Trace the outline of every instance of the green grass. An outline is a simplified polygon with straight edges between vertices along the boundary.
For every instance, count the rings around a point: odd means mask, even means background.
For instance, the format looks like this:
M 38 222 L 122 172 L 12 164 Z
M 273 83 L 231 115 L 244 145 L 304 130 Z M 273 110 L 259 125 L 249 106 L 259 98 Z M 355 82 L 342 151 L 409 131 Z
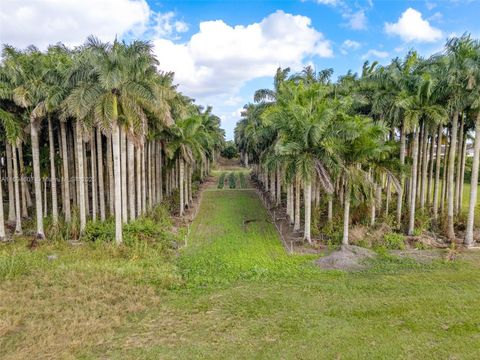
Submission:
M 357 273 L 322 271 L 312 265 L 313 256 L 287 255 L 260 201 L 253 191 L 210 190 L 204 193 L 200 210 L 190 229 L 187 247 L 181 249 L 177 259 L 152 251 L 148 248 L 114 247 L 107 243 L 77 247 L 57 244 L 43 245 L 33 253 L 22 244 L 0 246 L 0 264 L 9 262 L 14 253 L 19 265 L 5 268 L 17 269 L 0 280 L 0 358 L 165 359 L 477 359 L 480 352 L 479 254 L 471 254 L 469 262 L 422 264 L 385 255 L 373 262 L 370 270 Z M 45 257 L 53 252 L 59 255 L 58 260 L 48 261 Z M 257 220 L 244 225 L 244 220 Z

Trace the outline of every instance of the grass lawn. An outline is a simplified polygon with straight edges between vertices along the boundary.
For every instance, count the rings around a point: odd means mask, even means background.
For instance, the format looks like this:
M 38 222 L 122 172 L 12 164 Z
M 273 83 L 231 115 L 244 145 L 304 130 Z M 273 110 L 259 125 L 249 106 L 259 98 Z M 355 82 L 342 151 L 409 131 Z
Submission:
M 164 257 L 146 248 L 120 249 L 107 245 L 95 246 L 86 245 L 73 249 L 60 245 L 44 245 L 34 252 L 25 249 L 25 244 L 1 245 L 0 251 L 0 359 L 30 358 L 197 359 L 201 358 L 232 359 L 478 359 L 480 352 L 480 254 L 464 262 L 418 265 L 411 261 L 388 257 L 375 261 L 370 270 L 357 273 L 322 271 L 313 266 L 311 256 L 290 256 L 285 253 L 272 224 L 267 221 L 265 210 L 253 190 L 235 191 L 226 189 L 204 192 L 200 212 L 191 227 L 187 247 L 181 250 L 179 256 Z M 60 258 L 49 262 L 45 256 L 54 252 Z

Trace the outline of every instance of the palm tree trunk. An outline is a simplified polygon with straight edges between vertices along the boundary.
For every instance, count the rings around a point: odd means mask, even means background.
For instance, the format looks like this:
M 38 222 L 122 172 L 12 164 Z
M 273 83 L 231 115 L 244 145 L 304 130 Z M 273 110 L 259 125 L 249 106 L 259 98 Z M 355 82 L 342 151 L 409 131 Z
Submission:
M 295 180 L 295 208 L 294 231 L 300 231 L 300 178 L 298 174 L 297 173 Z
M 327 218 L 329 223 L 331 223 L 333 219 L 333 202 L 332 195 L 329 195 L 328 198 L 328 211 Z
M 375 198 L 376 204 L 376 209 L 378 214 L 380 214 L 382 207 L 382 186 L 378 184 L 377 183 L 376 192 L 376 196 L 375 194 L 376 200 Z
M 440 175 L 441 155 L 442 145 L 443 127 L 441 124 L 438 128 L 437 141 L 436 155 L 435 160 L 435 178 L 433 186 L 434 187 L 433 192 L 433 216 L 436 221 L 438 214 L 438 207 L 439 183 Z M 432 161 L 433 164 L 433 158 Z M 432 146 L 433 148 L 433 143 Z
M 371 226 L 375 225 L 376 215 L 376 200 L 375 198 L 376 192 L 378 185 L 375 183 L 374 182 L 373 189 L 373 190 L 371 194 L 371 217 L 370 226 Z
M 270 199 L 273 205 L 275 203 L 276 197 L 276 192 L 275 194 L 276 188 L 276 173 L 275 171 L 271 171 L 270 176 Z
M 145 211 L 147 211 L 147 177 L 145 167 L 145 141 L 140 148 L 141 157 L 141 161 L 142 185 L 142 214 L 145 214 Z
M 449 130 L 448 132 L 447 143 L 445 147 L 444 158 L 444 162 L 442 178 L 442 187 L 441 206 L 441 210 L 442 216 L 444 213 L 446 201 L 447 187 L 448 161 L 450 152 L 450 147 L 451 141 L 450 139 L 451 135 L 451 131 Z
M 18 164 L 16 146 L 12 144 L 13 166 L 14 180 L 15 202 L 15 207 L 16 221 L 15 234 L 20 235 L 23 233 L 22 228 L 21 210 L 20 191 L 20 180 L 18 174 L 19 174 L 18 169 Z M 1 206 L 3 206 L 3 200 L 2 198 Z
M 102 135 L 99 129 L 96 129 L 97 147 L 97 163 L 98 185 L 99 199 L 100 217 L 100 221 L 104 221 L 106 217 L 105 200 L 104 180 L 103 159 Z
M 350 188 L 348 184 L 345 184 L 346 188 L 344 199 L 344 212 L 343 227 L 343 231 L 342 246 L 346 246 L 349 245 L 349 221 L 350 199 Z
M 14 194 L 13 171 L 12 160 L 13 162 L 12 155 L 12 146 L 6 140 L 6 149 L 7 171 L 8 193 L 9 204 L 8 221 L 11 224 L 15 223 L 16 219 L 15 203 Z
M 163 200 L 163 171 L 163 162 L 162 149 L 162 145 L 159 141 L 159 150 L 158 156 L 159 154 L 159 202 L 162 202 Z
M 463 117 L 464 119 L 463 113 L 460 117 L 460 129 L 458 139 L 458 148 L 459 150 L 456 157 L 457 158 L 456 167 L 456 180 L 455 184 L 454 207 L 454 214 L 457 215 L 459 214 L 460 206 L 460 192 L 461 170 L 462 165 L 461 158 L 461 152 L 463 149 L 463 143 L 464 135 L 463 137 L 464 127 L 464 122 Z
M 85 144 L 82 139 L 83 157 L 83 165 L 84 173 L 83 171 L 84 176 L 83 181 L 83 189 L 85 193 L 85 205 L 86 217 L 88 217 L 90 213 L 90 208 L 89 187 L 89 174 L 88 165 L 87 152 L 87 148 L 86 144 Z
M 115 209 L 115 190 L 116 192 L 114 177 L 114 171 L 112 147 L 113 147 L 112 142 L 112 135 L 107 137 L 107 172 L 109 188 L 108 194 L 109 202 L 109 212 L 110 216 L 116 214 Z
M 121 153 L 120 138 L 120 129 L 118 124 L 116 120 L 112 125 L 112 146 L 113 168 L 114 190 L 114 201 L 115 223 L 115 240 L 117 245 L 121 244 L 123 240 L 122 227 L 123 222 L 122 205 L 122 182 L 121 175 L 122 177 L 120 151 Z M 118 117 L 117 112 L 117 104 L 116 97 L 114 97 L 114 118 L 116 119 Z
M 448 169 L 447 188 L 447 238 L 452 242 L 455 238 L 454 223 L 454 173 L 456 150 L 456 146 L 458 125 L 458 121 L 459 113 L 455 110 L 453 117 L 450 149 Z
M 180 168 L 179 170 L 180 186 L 179 190 L 180 200 L 180 216 L 183 216 L 184 212 L 184 188 L 183 190 L 184 184 L 184 163 L 183 159 L 180 159 L 180 165 L 179 163 Z
M 98 203 L 97 170 L 96 166 L 97 160 L 97 154 L 96 156 L 97 151 L 96 142 L 95 129 L 92 129 L 91 136 L 90 147 L 91 159 L 90 157 L 91 171 L 91 176 L 92 210 L 92 220 L 96 222 L 98 210 Z
M 135 164 L 134 143 L 129 139 L 127 139 L 127 145 L 128 167 L 128 195 L 130 215 L 130 220 L 134 220 L 136 216 L 135 197 L 135 175 L 134 170 Z
M 290 206 L 291 196 L 291 189 L 289 183 L 287 186 L 287 197 L 286 202 L 287 200 L 286 207 L 286 212 L 288 221 L 290 221 L 289 219 L 291 218 L 291 214 L 290 210 L 291 210 Z
M 76 142 L 77 144 L 76 137 L 76 126 L 72 125 L 71 131 L 67 132 L 68 136 L 67 141 L 68 149 L 68 158 L 72 160 L 69 163 L 69 172 L 75 176 L 72 176 L 73 182 L 71 189 L 71 195 L 73 202 L 73 206 L 78 209 L 78 178 L 77 180 L 78 172 L 78 162 L 76 159 L 77 155 L 76 154 Z
M 127 154 L 126 135 L 125 130 L 122 125 L 120 128 L 120 143 L 121 175 L 121 187 L 122 195 L 121 193 L 122 203 L 122 219 L 123 223 L 128 223 L 128 215 L 127 182 Z
M 386 183 L 386 194 L 385 213 L 385 217 L 388 217 L 389 213 L 389 209 L 391 198 L 391 179 L 388 175 Z
M 410 198 L 411 198 L 410 203 L 409 225 L 408 230 L 408 235 L 412 236 L 414 233 L 415 219 L 416 197 L 417 182 L 418 162 L 418 156 L 419 138 L 418 129 L 414 129 L 412 149 L 413 158 L 412 173 L 412 182 Z
M 418 152 L 418 170 L 416 184 L 417 184 L 416 191 L 417 200 L 420 204 L 421 206 L 421 194 L 422 184 L 423 176 L 422 178 L 423 162 L 423 156 L 424 150 L 423 152 L 424 144 L 425 123 L 423 120 L 421 125 L 420 130 L 418 141 L 419 141 Z
M 478 176 L 479 172 L 480 152 L 480 112 L 478 112 L 476 117 L 475 128 L 474 150 L 472 166 L 471 181 L 470 195 L 468 213 L 466 231 L 464 242 L 464 244 L 468 247 L 472 246 L 474 241 L 473 236 L 473 232 L 475 217 L 475 210 L 477 203 Z
M 44 177 L 43 180 L 43 199 L 44 203 L 43 208 L 43 213 L 45 219 L 48 215 L 48 208 L 47 187 L 47 177 Z
M 136 212 L 137 216 L 140 216 L 142 212 L 142 183 L 141 178 L 142 180 L 141 174 L 142 176 L 141 169 L 141 146 L 137 146 L 135 150 L 135 155 L 136 159 L 135 163 L 136 169 L 136 195 L 137 205 L 136 203 L 137 208 Z
M 62 153 L 63 176 L 64 190 L 64 198 L 62 203 L 64 212 L 65 220 L 68 224 L 71 220 L 70 194 L 70 188 L 69 167 L 67 145 L 67 140 L 65 127 L 65 123 L 61 120 L 60 125 L 61 138 L 62 144 L 61 143 Z
M 0 226 L 0 241 L 4 241 L 6 236 L 5 229 L 4 209 L 3 202 L 3 187 L 2 182 L 4 182 L 0 180 Z
M 21 191 L 22 207 L 22 217 L 28 217 L 27 200 L 27 195 L 28 191 L 26 183 L 24 165 L 23 149 L 23 145 L 21 141 L 18 145 L 17 150 L 18 148 L 19 162 Z
M 305 181 L 304 194 L 305 219 L 304 230 L 304 240 L 309 241 L 307 242 L 312 243 L 311 238 L 311 207 L 312 201 L 311 197 L 312 191 L 312 186 L 311 181 Z
M 85 227 L 86 223 L 86 210 L 85 189 L 84 166 L 83 142 L 82 135 L 82 130 L 79 120 L 76 123 L 76 155 L 78 166 L 77 165 L 78 171 L 77 179 L 78 183 L 79 191 L 77 192 L 79 201 L 80 226 L 80 230 L 83 231 Z
M 52 208 L 52 221 L 55 226 L 58 222 L 58 209 L 57 186 L 57 182 L 55 164 L 55 147 L 51 119 L 48 115 L 48 126 L 49 146 L 50 168 L 51 186 Z
M 466 137 L 467 135 L 465 131 L 464 133 L 463 146 L 461 156 L 461 172 L 460 183 L 459 198 L 459 202 L 458 207 L 459 207 L 458 212 L 460 215 L 463 211 L 462 207 L 463 205 L 463 200 L 464 180 L 465 171 L 466 159 L 467 141 Z
M 427 186 L 427 205 L 430 205 L 433 193 L 432 192 L 433 181 L 434 171 L 434 165 L 435 145 L 434 147 L 435 141 L 435 137 L 433 133 L 430 139 L 430 146 L 429 161 L 430 159 L 429 166 L 429 174 Z
M 34 184 L 35 194 L 36 216 L 36 225 L 37 238 L 41 239 L 45 238 L 43 224 L 42 199 L 41 176 L 40 171 L 39 146 L 38 131 L 37 126 L 32 118 L 31 125 L 31 136 L 32 158 L 33 162 Z
M 429 150 L 428 145 L 428 132 L 426 126 L 425 126 L 424 130 L 423 141 L 422 166 L 421 192 L 420 197 L 420 207 L 422 210 L 425 206 L 426 199 L 427 195 L 427 186 L 428 172 L 427 174 L 428 168 L 428 154 Z
M 279 206 L 281 202 L 281 170 L 278 168 L 277 167 L 276 174 L 276 205 Z
M 148 208 L 151 209 L 152 207 L 152 156 L 152 148 L 150 140 L 147 144 L 147 171 L 148 201 Z
M 193 201 L 192 183 L 193 172 L 193 168 L 191 165 L 189 172 L 189 203 L 192 203 Z
M 398 195 L 396 216 L 397 214 L 397 223 L 399 227 L 401 224 L 402 212 L 403 198 L 403 194 L 405 186 L 405 176 L 402 171 L 400 179 L 400 185 Z M 403 121 L 402 123 L 400 133 L 400 156 L 399 154 L 400 165 L 404 167 L 405 161 L 405 154 L 406 144 L 405 127 Z

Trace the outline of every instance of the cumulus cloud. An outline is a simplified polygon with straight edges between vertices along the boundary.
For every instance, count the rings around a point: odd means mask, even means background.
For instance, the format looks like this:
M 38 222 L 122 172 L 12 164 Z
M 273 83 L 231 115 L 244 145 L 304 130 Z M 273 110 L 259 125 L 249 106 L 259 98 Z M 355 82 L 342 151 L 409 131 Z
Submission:
M 400 17 L 396 23 L 385 23 L 385 30 L 387 34 L 396 35 L 406 42 L 418 41 L 419 42 L 434 42 L 442 38 L 442 31 L 430 25 L 428 21 L 422 18 L 422 14 L 413 8 L 408 8 Z
M 373 57 L 373 58 L 377 58 L 382 59 L 386 58 L 390 55 L 389 54 L 388 52 L 374 49 L 369 49 L 363 56 L 362 54 L 362 59 L 366 60 Z
M 151 11 L 145 0 L 87 0 L 77 1 L 55 0 L 3 0 L 0 9 L 0 42 L 11 44 L 18 47 L 25 47 L 32 44 L 44 49 L 49 44 L 61 41 L 68 45 L 77 45 L 83 42 L 89 34 L 93 34 L 105 41 L 110 41 L 116 36 L 121 37 L 129 33 L 135 35 L 145 31 L 150 19 Z
M 300 68 L 304 64 L 304 60 L 314 56 L 331 57 L 333 53 L 330 42 L 319 32 L 312 27 L 310 18 L 304 16 L 288 14 L 280 10 L 264 18 L 261 22 L 245 26 L 241 25 L 231 26 L 220 20 L 200 22 L 199 31 L 195 34 L 186 43 L 176 43 L 168 39 L 158 39 L 154 41 L 155 49 L 162 70 L 174 71 L 176 80 L 180 84 L 180 89 L 191 95 L 205 97 L 216 95 L 235 94 L 247 81 L 264 76 L 272 76 L 278 66 L 288 66 Z
M 341 46 L 341 53 L 345 55 L 350 51 L 348 50 L 356 50 L 360 48 L 361 46 L 362 45 L 358 42 L 353 40 L 348 39 L 344 41 Z
M 158 13 L 154 15 L 154 23 L 153 28 L 155 36 L 160 37 L 172 37 L 177 33 L 181 33 L 185 32 L 189 30 L 188 24 L 180 20 L 175 19 L 176 14 L 171 11 L 164 13 Z
M 367 18 L 364 10 L 360 10 L 356 12 L 345 12 L 342 16 L 347 19 L 348 19 L 347 26 L 354 30 L 365 30 L 367 27 Z

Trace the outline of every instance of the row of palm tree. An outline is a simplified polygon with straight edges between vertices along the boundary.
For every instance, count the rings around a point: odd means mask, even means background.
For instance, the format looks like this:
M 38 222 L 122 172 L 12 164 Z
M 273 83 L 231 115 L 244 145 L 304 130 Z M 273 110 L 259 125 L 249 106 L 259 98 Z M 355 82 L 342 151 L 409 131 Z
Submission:
M 343 209 L 343 244 L 348 244 L 351 203 L 359 213 L 367 207 L 356 221 L 367 221 L 374 226 L 379 220 L 396 223 L 397 228 L 413 236 L 416 232 L 420 213 L 432 219 L 432 229 L 442 232 L 452 242 L 458 234 L 455 226 L 462 217 L 463 190 L 468 146 L 474 132 L 473 159 L 471 177 L 471 189 L 464 241 L 467 246 L 472 246 L 477 192 L 480 140 L 480 42 L 466 34 L 448 40 L 443 51 L 425 59 L 412 50 L 403 59 L 397 58 L 387 65 L 365 62 L 360 75 L 349 72 L 335 82 L 331 80 L 333 69 L 326 69 L 317 73 L 309 66 L 299 73 L 291 74 L 289 69 L 278 69 L 274 79 L 274 89 L 262 89 L 255 92 L 254 103 L 246 105 L 235 130 L 235 140 L 244 165 L 252 167 L 263 188 L 270 193 L 273 205 L 281 205 L 284 194 L 286 198 L 286 213 L 295 231 L 301 231 L 301 213 L 304 218 L 303 232 L 305 240 L 311 241 L 312 206 L 325 205 L 328 223 L 332 221 L 335 209 Z M 396 198 L 396 207 L 391 205 Z
M 4 132 L 4 176 L 8 189 L 8 223 L 15 224 L 15 234 L 22 234 L 22 220 L 36 213 L 36 237 L 44 238 L 44 217 L 49 216 L 55 226 L 61 220 L 67 223 L 74 221 L 72 214 L 78 214 L 80 233 L 89 219 L 104 221 L 111 216 L 115 219 L 116 243 L 122 243 L 122 225 L 141 216 L 162 201 L 164 197 L 179 193 L 179 215 L 183 216 L 185 208 L 192 200 L 192 183 L 194 176 L 202 180 L 208 173 L 217 153 L 221 150 L 224 135 L 219 118 L 212 114 L 211 108 L 204 109 L 178 91 L 173 83 L 173 73 L 159 72 L 151 44 L 144 41 L 103 43 L 91 36 L 84 45 L 72 50 L 60 44 L 49 47 L 45 53 L 31 46 L 23 51 L 4 45 L 0 70 L 0 122 Z M 6 236 L 3 215 L 3 206 L 0 206 L 0 239 Z M 3 204 L 3 194 L 0 186 L 0 196 Z

